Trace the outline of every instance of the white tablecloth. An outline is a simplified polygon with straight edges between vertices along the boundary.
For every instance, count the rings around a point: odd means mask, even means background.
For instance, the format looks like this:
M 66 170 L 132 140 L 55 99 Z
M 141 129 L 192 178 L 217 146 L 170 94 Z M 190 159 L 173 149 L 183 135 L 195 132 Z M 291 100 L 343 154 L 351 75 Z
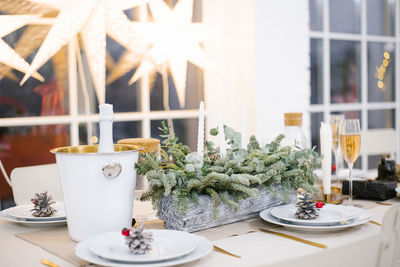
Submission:
M 300 233 L 286 231 L 282 228 L 277 228 L 259 219 L 253 219 L 247 221 L 199 232 L 197 233 L 206 237 L 219 247 L 241 256 L 240 260 L 214 251 L 207 256 L 193 263 L 185 265 L 194 267 L 207 266 L 277 266 L 281 267 L 290 266 L 319 266 L 333 266 L 338 267 L 353 266 L 374 267 L 377 261 L 381 227 L 374 224 L 369 223 L 340 232 L 335 233 L 315 234 Z M 25 227 L 0 219 L 0 266 L 44 266 L 39 262 L 43 257 L 63 267 L 74 266 L 70 263 L 48 252 L 15 236 L 15 234 L 34 231 L 34 229 Z M 237 230 L 242 233 L 246 233 L 247 228 L 253 229 L 261 224 L 266 228 L 328 245 L 328 249 L 322 249 L 277 236 L 259 232 L 244 234 L 220 239 L 228 231 L 233 232 Z M 385 212 L 391 207 L 389 206 L 379 205 L 369 210 L 375 221 L 381 222 Z M 400 203 L 400 197 L 390 202 Z

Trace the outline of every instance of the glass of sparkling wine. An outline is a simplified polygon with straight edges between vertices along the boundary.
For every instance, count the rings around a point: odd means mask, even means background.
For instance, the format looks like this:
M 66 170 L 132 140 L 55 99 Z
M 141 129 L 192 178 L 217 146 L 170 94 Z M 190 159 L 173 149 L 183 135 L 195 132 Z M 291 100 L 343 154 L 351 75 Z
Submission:
M 352 205 L 353 194 L 352 189 L 352 170 L 354 164 L 358 158 L 360 153 L 361 139 L 360 127 L 360 123 L 358 119 L 348 119 L 343 121 L 339 128 L 340 143 L 340 147 L 342 152 L 343 157 L 347 163 L 349 168 L 349 204 Z
M 339 127 L 345 118 L 344 115 L 331 115 L 330 118 L 330 122 L 332 133 L 332 148 L 334 156 L 334 163 L 336 167 L 336 184 L 339 189 L 339 149 L 340 151 L 339 144 Z

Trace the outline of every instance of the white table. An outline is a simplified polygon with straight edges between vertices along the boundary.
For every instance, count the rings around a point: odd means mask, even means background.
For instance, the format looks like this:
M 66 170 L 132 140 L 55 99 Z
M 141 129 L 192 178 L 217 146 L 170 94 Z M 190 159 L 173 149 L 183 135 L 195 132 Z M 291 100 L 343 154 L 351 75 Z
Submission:
M 281 267 L 290 266 L 319 266 L 338 266 L 342 267 L 349 266 L 375 266 L 377 261 L 381 227 L 370 223 L 341 232 L 325 234 L 311 234 L 291 232 L 286 231 L 282 228 L 272 228 L 274 230 L 328 245 L 328 249 L 322 249 L 284 238 L 260 232 L 250 233 L 221 239 L 227 232 L 236 230 L 244 232 L 248 229 L 253 229 L 261 224 L 266 228 L 271 229 L 272 225 L 259 221 L 262 219 L 253 219 L 247 221 L 198 232 L 198 234 L 205 236 L 216 245 L 233 253 L 240 255 L 241 259 L 235 258 L 213 251 L 208 256 L 186 266 L 219 266 L 277 266 Z M 15 236 L 15 234 L 34 231 L 32 228 L 25 227 L 0 219 L 0 266 L 45 266 L 40 263 L 42 257 L 64 267 L 75 266 L 70 263 L 48 252 Z M 369 210 L 375 221 L 381 222 L 384 215 L 390 206 L 379 205 Z M 400 203 L 400 198 L 396 198 L 390 202 Z

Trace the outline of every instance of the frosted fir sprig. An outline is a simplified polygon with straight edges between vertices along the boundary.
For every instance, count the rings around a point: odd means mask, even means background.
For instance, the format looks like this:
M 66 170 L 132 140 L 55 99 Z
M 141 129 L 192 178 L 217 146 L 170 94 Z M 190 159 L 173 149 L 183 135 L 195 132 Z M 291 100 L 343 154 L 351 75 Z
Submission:
M 320 159 L 314 149 L 295 149 L 291 147 L 281 147 L 280 144 L 285 135 L 278 135 L 271 143 L 261 146 L 255 136 L 251 136 L 247 149 L 241 149 L 241 134 L 226 125 L 224 129 L 228 147 L 225 156 L 221 155 L 219 148 L 210 141 L 205 141 L 205 150 L 203 158 L 195 152 L 191 152 L 189 147 L 179 142 L 177 137 L 170 134 L 164 121 L 161 129 L 164 140 L 162 141 L 161 158 L 151 154 L 143 154 L 136 166 L 138 173 L 146 175 L 150 185 L 149 189 L 142 195 L 141 200 L 151 200 L 156 208 L 163 197 L 171 195 L 177 203 L 178 211 L 183 212 L 187 209 L 190 201 L 197 203 L 200 194 L 210 195 L 214 204 L 214 215 L 217 216 L 216 209 L 221 202 L 236 208 L 239 200 L 255 196 L 259 193 L 257 186 L 262 185 L 268 190 L 285 201 L 288 201 L 294 189 L 303 188 L 310 192 L 314 190 L 313 186 L 317 178 L 313 171 L 320 165 Z M 218 129 L 210 129 L 210 135 L 218 135 Z

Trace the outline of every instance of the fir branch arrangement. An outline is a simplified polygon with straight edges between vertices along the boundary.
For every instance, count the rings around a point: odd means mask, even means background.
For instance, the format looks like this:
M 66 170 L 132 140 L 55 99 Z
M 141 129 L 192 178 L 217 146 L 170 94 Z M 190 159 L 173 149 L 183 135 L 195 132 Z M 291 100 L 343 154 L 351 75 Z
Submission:
M 287 201 L 295 189 L 302 188 L 310 192 L 314 190 L 313 185 L 317 178 L 314 171 L 320 163 L 319 155 L 312 149 L 303 149 L 288 147 L 279 147 L 284 135 L 280 135 L 270 143 L 261 147 L 255 136 L 251 136 L 247 149 L 240 149 L 241 134 L 224 125 L 225 136 L 230 146 L 225 157 L 221 157 L 219 149 L 210 141 L 205 142 L 206 150 L 202 159 L 196 152 L 191 152 L 189 147 L 179 142 L 177 137 L 170 134 L 164 121 L 161 129 L 163 138 L 160 158 L 153 154 L 143 154 L 136 166 L 138 173 L 146 175 L 150 185 L 149 189 L 142 195 L 141 200 L 151 200 L 154 206 L 157 207 L 161 199 L 166 196 L 171 195 L 177 203 L 178 212 L 183 212 L 187 210 L 190 201 L 197 203 L 200 194 L 209 194 L 214 204 L 214 216 L 216 216 L 217 207 L 222 202 L 237 208 L 239 200 L 255 196 L 259 193 L 257 186 L 262 185 L 273 194 Z M 218 129 L 211 129 L 210 135 L 218 135 Z

